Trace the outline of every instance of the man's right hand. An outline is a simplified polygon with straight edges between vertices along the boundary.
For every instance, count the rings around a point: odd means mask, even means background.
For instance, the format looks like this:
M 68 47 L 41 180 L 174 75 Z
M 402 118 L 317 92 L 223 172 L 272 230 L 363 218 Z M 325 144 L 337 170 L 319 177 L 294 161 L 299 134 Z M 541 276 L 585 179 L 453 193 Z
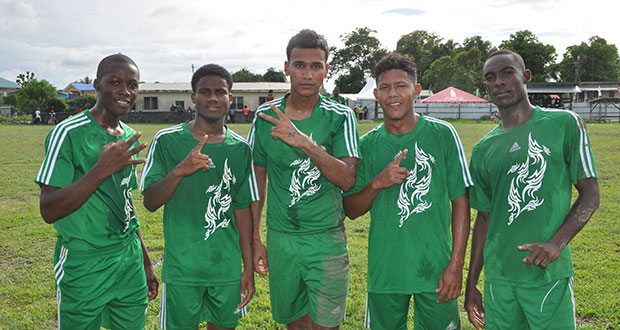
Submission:
M 208 156 L 201 153 L 201 150 L 208 138 L 208 135 L 204 135 L 202 139 L 197 146 L 193 148 L 183 161 L 178 164 L 173 171 L 175 176 L 180 177 L 188 176 L 193 174 L 201 169 L 205 171 L 209 170 L 209 164 L 212 164 L 212 160 Z
M 400 166 L 401 161 L 404 159 L 408 152 L 408 149 L 404 149 L 402 153 L 386 166 L 384 170 L 372 180 L 371 184 L 373 189 L 377 190 L 384 189 L 396 184 L 401 184 L 404 180 L 409 174 L 409 171 L 405 168 Z
M 135 159 L 131 157 L 147 147 L 147 143 L 143 143 L 136 147 L 130 150 L 129 149 L 139 138 L 142 134 L 142 132 L 138 132 L 126 141 L 122 139 L 116 142 L 111 142 L 102 147 L 99 159 L 96 165 L 98 168 L 103 170 L 104 176 L 106 178 L 111 175 L 122 170 L 127 166 L 140 164 L 145 162 L 145 159 Z
M 476 285 L 467 285 L 466 289 L 465 298 L 465 308 L 467 312 L 470 322 L 478 329 L 482 329 L 485 327 L 484 320 L 484 309 L 482 299 L 482 294 Z
M 254 270 L 259 274 L 264 276 L 268 274 L 268 258 L 266 248 L 264 244 L 260 241 L 254 239 L 253 246 L 253 252 Z

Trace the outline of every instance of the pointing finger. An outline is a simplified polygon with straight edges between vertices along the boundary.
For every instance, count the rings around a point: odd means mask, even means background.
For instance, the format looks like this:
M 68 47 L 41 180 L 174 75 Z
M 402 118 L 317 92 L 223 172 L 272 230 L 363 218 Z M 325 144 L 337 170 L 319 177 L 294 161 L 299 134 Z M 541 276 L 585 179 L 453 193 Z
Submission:
M 404 159 L 408 152 L 408 149 L 404 149 L 399 156 L 392 161 L 391 164 L 396 165 L 400 165 L 400 162 Z
M 202 148 L 206 142 L 208 138 L 208 135 L 204 135 L 203 137 L 198 144 L 192 151 L 194 153 L 200 153 L 200 152 Z
M 140 131 L 135 134 L 128 140 L 127 139 L 126 147 L 127 149 L 133 145 L 142 135 L 142 132 Z
M 532 248 L 532 244 L 528 243 L 527 244 L 523 244 L 519 246 L 518 245 L 518 249 L 522 251 L 525 250 L 530 250 L 530 252 Z
M 272 109 L 276 114 L 278 118 L 278 119 L 282 119 L 283 115 L 283 114 L 280 109 L 275 106 L 274 104 L 270 104 L 270 106 Z

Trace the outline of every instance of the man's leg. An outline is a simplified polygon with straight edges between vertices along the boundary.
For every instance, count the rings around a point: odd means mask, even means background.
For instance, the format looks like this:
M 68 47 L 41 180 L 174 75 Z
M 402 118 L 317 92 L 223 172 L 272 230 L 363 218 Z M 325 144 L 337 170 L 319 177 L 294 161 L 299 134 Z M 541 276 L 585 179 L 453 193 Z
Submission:
M 419 330 L 443 329 L 452 330 L 461 329 L 460 318 L 457 299 L 446 302 L 438 302 L 436 300 L 439 293 L 431 293 L 414 294 L 414 329 Z
M 237 307 L 241 300 L 240 294 L 241 288 L 240 282 L 235 283 L 237 284 L 229 285 L 207 287 L 204 306 L 205 318 L 208 323 L 208 329 L 218 330 L 221 329 L 233 329 L 239 324 L 239 319 L 247 314 L 247 311 L 245 307 L 241 310 L 237 311 Z
M 495 330 L 512 329 L 517 330 L 521 329 L 525 330 L 528 329 L 525 316 L 517 297 L 517 289 L 513 287 L 485 282 L 484 296 L 485 318 L 485 330 Z
M 571 277 L 552 282 L 537 288 L 524 288 L 517 291 L 519 301 L 523 307 L 529 327 L 532 329 L 576 329 L 575 307 L 573 289 L 573 279 Z
M 327 329 L 338 327 L 345 319 L 349 274 L 349 264 L 345 233 L 343 226 L 321 233 L 299 236 L 297 241 L 298 251 L 302 259 L 302 276 L 307 288 L 308 294 L 309 311 L 313 322 L 318 325 Z
M 309 313 L 307 289 L 302 280 L 296 243 L 297 236 L 278 232 L 273 230 L 268 230 L 267 239 L 267 250 L 269 257 L 269 280 L 270 296 L 272 315 L 275 321 L 282 324 L 287 324 L 295 322 Z
M 368 293 L 367 298 L 367 307 L 364 327 L 375 330 L 402 330 L 407 329 L 407 318 L 411 296 L 407 294 L 384 294 Z

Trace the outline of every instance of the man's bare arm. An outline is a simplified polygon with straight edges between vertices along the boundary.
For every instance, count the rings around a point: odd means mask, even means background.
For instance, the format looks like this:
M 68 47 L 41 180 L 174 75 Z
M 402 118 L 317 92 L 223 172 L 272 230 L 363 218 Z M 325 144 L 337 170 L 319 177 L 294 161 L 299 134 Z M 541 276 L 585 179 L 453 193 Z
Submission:
M 481 292 L 477 286 L 479 277 L 483 267 L 484 259 L 483 255 L 489 224 L 489 213 L 479 211 L 475 221 L 473 230 L 469 272 L 466 281 L 465 306 L 470 322 L 478 329 L 484 328 L 484 309 Z
M 240 309 L 247 305 L 252 298 L 255 292 L 254 274 L 254 270 L 252 252 L 252 221 L 249 208 L 242 209 L 237 209 L 233 210 L 235 220 L 235 224 L 239 232 L 239 242 L 242 255 L 243 265 L 243 271 L 241 281 L 241 292 L 242 302 L 238 305 L 238 309 Z
M 148 289 L 148 299 L 153 300 L 158 295 L 159 282 L 156 274 L 155 274 L 151 259 L 141 234 L 140 228 L 136 233 L 140 240 L 143 257 L 143 264 L 145 271 Z
M 559 257 L 562 251 L 566 246 L 585 226 L 593 214 L 598 209 L 600 202 L 600 193 L 597 179 L 591 178 L 578 180 L 575 186 L 579 193 L 578 197 L 572 206 L 563 223 L 554 234 L 549 241 L 545 242 L 532 243 L 528 243 L 518 246 L 518 250 L 531 250 L 530 254 L 522 260 L 529 269 L 532 264 L 544 268 Z

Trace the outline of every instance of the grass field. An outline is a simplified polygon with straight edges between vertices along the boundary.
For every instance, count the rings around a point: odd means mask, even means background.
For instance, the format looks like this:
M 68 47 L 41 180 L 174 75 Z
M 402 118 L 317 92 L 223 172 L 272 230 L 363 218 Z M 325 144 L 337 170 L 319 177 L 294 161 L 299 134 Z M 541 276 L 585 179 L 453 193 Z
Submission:
M 44 140 L 51 126 L 28 126 L 0 125 L 0 329 L 53 329 L 56 323 L 56 303 L 53 276 L 53 255 L 55 240 L 55 229 L 40 218 L 38 205 L 39 188 L 33 181 L 44 156 Z M 598 170 L 601 193 L 601 206 L 584 230 L 572 241 L 575 270 L 575 293 L 579 329 L 620 329 L 620 222 L 618 218 L 620 214 L 620 125 L 616 124 L 587 124 Z M 366 290 L 366 262 L 369 219 L 365 216 L 355 221 L 346 220 L 349 243 L 351 274 L 346 320 L 341 329 L 361 329 L 364 313 Z M 284 328 L 271 320 L 267 279 L 256 275 L 257 292 L 249 306 L 249 315 L 242 320 L 238 329 L 276 329 Z M 142 195 L 137 191 L 134 196 L 144 238 L 155 263 L 160 266 L 163 252 L 162 210 L 150 214 L 142 205 Z M 474 143 L 490 130 L 494 124 L 487 122 L 457 121 L 452 123 L 459 132 L 469 157 Z M 143 141 L 150 142 L 157 130 L 171 125 L 161 124 L 139 124 L 132 127 L 144 132 Z M 160 303 L 159 298 L 149 304 L 147 329 L 158 329 L 157 317 Z M 243 136 L 247 135 L 249 124 L 232 124 L 231 128 Z M 377 123 L 365 122 L 359 124 L 361 135 L 374 127 Z M 473 329 L 463 311 L 460 316 L 465 329 Z M 158 275 L 162 269 L 157 266 Z M 462 308 L 462 296 L 459 301 Z

